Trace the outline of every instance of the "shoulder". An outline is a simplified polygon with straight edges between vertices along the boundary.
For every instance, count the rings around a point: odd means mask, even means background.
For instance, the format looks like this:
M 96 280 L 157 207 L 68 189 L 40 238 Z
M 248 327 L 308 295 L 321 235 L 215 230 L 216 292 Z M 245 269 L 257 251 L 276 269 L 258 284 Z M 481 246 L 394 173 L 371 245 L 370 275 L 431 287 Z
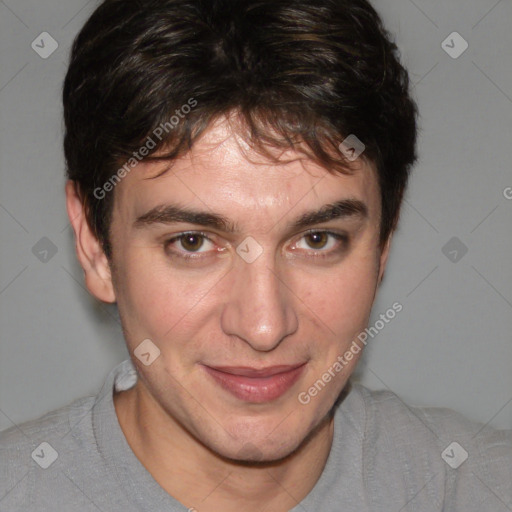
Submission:
M 498 430 L 486 425 L 471 421 L 455 411 L 445 408 L 426 408 L 410 406 L 394 393 L 389 391 L 372 391 L 358 384 L 353 384 L 353 391 L 364 405 L 365 419 L 364 433 L 367 462 L 384 472 L 393 474 L 388 478 L 396 478 L 398 474 L 418 489 L 423 485 L 427 493 L 429 486 L 437 486 L 436 492 L 444 494 L 445 503 L 467 503 L 472 511 L 478 502 L 487 510 L 484 505 L 496 501 L 495 510 L 501 510 L 498 506 L 512 506 L 512 430 Z M 427 483 L 427 474 L 432 476 L 431 484 Z
M 86 397 L 77 400 L 66 406 L 50 412 L 37 419 L 25 422 L 0 432 L 0 496 L 2 507 L 6 503 L 19 504 L 7 510 L 14 510 L 21 509 L 20 504 L 30 501 L 29 490 L 33 488 L 32 483 L 39 473 L 55 464 L 64 452 L 66 459 L 72 458 L 72 454 L 78 452 L 90 430 L 91 418 L 91 411 L 95 402 L 95 397 Z M 80 428 L 74 428 L 80 423 Z
M 60 510 L 85 512 L 95 510 L 133 510 L 123 497 L 117 476 L 101 448 L 114 443 L 123 446 L 122 432 L 118 426 L 113 400 L 113 391 L 127 389 L 136 383 L 136 374 L 134 366 L 129 359 L 122 362 L 112 369 L 98 394 L 94 396 L 81 398 L 66 406 L 50 412 L 37 419 L 14 426 L 0 433 L 0 511 L 42 512 Z
M 447 441 L 458 441 L 464 442 L 469 446 L 477 449 L 476 456 L 481 452 L 488 453 L 499 446 L 501 455 L 512 457 L 512 430 L 497 430 L 488 425 L 472 421 L 452 409 L 436 407 L 418 407 L 409 405 L 396 394 L 388 390 L 372 391 L 359 384 L 353 384 L 354 392 L 360 395 L 366 410 L 367 421 L 372 423 L 373 431 L 385 430 L 392 434 L 391 438 L 407 434 L 410 439 L 444 449 Z
M 22 448 L 31 448 L 36 441 L 45 437 L 64 437 L 74 426 L 74 421 L 80 421 L 84 419 L 84 415 L 90 414 L 95 403 L 96 397 L 84 397 L 74 401 L 70 404 L 61 408 L 51 411 L 36 419 L 19 424 L 0 432 L 0 451 L 3 455 L 8 454 L 18 454 Z

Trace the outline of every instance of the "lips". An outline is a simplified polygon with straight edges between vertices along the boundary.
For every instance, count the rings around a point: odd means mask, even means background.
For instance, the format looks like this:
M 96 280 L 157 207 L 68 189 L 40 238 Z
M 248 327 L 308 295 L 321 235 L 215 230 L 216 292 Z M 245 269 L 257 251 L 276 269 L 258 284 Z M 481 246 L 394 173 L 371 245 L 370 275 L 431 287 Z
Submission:
M 255 403 L 262 403 L 271 401 L 280 397 L 293 386 L 303 372 L 305 367 L 306 363 L 291 365 L 281 365 L 263 368 L 259 369 L 250 367 L 238 367 L 232 366 L 214 367 L 203 365 L 203 368 L 214 381 L 218 385 L 240 400 Z

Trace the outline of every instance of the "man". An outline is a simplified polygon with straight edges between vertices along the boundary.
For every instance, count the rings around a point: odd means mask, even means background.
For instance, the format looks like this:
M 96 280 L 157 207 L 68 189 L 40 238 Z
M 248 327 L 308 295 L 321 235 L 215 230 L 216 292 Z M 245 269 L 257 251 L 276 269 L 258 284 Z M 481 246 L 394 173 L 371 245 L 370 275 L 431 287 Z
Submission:
M 86 398 L 1 435 L 0 510 L 131 511 L 398 511 L 512 511 L 512 434 L 476 425 L 449 411 L 409 408 L 390 392 L 372 392 L 348 380 L 362 352 L 372 304 L 384 271 L 410 168 L 415 161 L 416 107 L 409 95 L 407 74 L 375 11 L 365 0 L 151 1 L 107 0 L 94 12 L 75 41 L 64 86 L 65 150 L 69 180 L 66 185 L 67 211 L 75 233 L 77 253 L 89 292 L 102 302 L 117 303 L 130 358 L 112 371 L 97 397 Z

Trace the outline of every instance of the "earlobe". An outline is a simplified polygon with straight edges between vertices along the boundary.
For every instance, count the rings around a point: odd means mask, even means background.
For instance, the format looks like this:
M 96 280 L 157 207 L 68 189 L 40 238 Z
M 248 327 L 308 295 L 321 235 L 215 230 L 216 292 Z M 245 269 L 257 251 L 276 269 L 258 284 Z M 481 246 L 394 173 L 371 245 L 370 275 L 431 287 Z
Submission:
M 98 299 L 104 302 L 111 303 L 116 301 L 109 262 L 98 240 L 91 229 L 87 220 L 83 199 L 80 193 L 78 185 L 75 181 L 68 180 L 65 187 L 67 213 L 75 235 L 75 244 L 77 257 L 84 272 L 85 283 L 90 293 Z

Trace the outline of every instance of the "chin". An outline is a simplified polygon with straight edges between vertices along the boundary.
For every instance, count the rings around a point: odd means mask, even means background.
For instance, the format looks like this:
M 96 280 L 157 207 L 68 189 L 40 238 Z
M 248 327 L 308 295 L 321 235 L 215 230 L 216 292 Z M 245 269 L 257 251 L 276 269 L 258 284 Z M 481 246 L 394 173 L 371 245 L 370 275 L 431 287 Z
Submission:
M 278 448 L 267 440 L 261 443 L 250 441 L 227 450 L 223 453 L 218 453 L 223 457 L 238 463 L 251 465 L 258 464 L 272 464 L 287 458 L 297 450 L 297 445 L 301 444 L 287 438 Z
M 225 436 L 222 442 L 209 445 L 210 449 L 222 457 L 240 463 L 273 463 L 283 459 L 289 456 L 299 448 L 308 436 L 309 432 L 303 432 L 296 426 L 288 426 L 282 430 L 277 429 L 274 422 L 270 428 L 260 429 L 258 432 L 253 429 L 244 428 L 244 433 L 239 432 L 243 427 L 238 426 L 236 435 L 232 435 L 226 434 L 231 431 L 228 429 Z M 292 431 L 294 436 L 289 436 Z

